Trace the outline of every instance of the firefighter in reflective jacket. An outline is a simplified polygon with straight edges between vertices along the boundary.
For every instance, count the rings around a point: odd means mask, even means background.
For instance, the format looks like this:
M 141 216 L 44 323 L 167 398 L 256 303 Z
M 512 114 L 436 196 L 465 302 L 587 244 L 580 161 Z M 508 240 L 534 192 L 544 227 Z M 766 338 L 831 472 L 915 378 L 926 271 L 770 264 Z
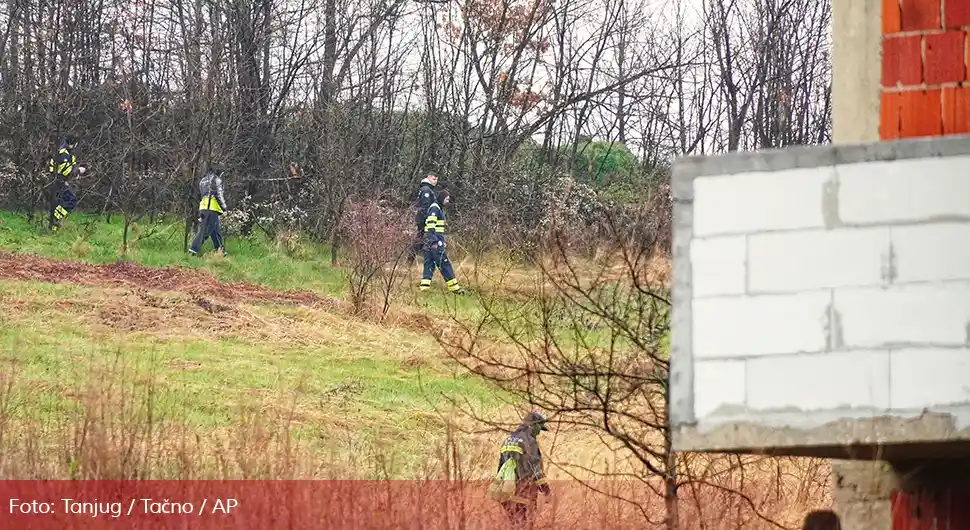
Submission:
M 450 200 L 450 193 L 446 190 L 442 190 L 438 195 L 437 200 L 431 203 L 427 210 L 424 227 L 424 271 L 419 287 L 422 292 L 430 289 L 435 268 L 439 270 L 444 278 L 449 291 L 458 294 L 465 294 L 459 283 L 447 254 L 444 235 L 446 231 L 446 219 L 441 205 L 446 205 Z
M 73 152 L 77 144 L 75 136 L 67 136 L 61 144 L 57 152 L 49 161 L 49 171 L 51 178 L 51 193 L 49 217 L 49 226 L 51 231 L 57 231 L 61 225 L 61 221 L 67 217 L 77 206 L 77 199 L 70 182 L 71 177 L 85 173 L 85 168 L 77 165 L 77 159 Z
M 516 429 L 508 435 L 501 448 L 498 476 L 502 478 L 514 476 L 515 484 L 514 494 L 502 503 L 508 517 L 514 525 L 523 525 L 530 522 L 539 492 L 550 495 L 551 491 L 543 471 L 542 456 L 536 438 L 541 431 L 547 431 L 546 419 L 540 412 L 530 412 Z

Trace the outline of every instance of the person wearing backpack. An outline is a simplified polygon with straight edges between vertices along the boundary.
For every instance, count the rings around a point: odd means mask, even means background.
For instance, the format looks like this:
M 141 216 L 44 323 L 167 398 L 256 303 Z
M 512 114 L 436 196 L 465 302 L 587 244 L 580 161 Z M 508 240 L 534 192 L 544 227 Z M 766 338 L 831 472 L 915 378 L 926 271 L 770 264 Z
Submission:
M 211 166 L 199 183 L 201 199 L 199 205 L 199 216 L 200 225 L 199 230 L 188 252 L 194 256 L 199 256 L 200 248 L 207 238 L 211 238 L 216 251 L 220 251 L 224 256 L 228 256 L 221 233 L 220 217 L 228 208 L 224 195 L 222 176 L 226 170 L 220 166 Z

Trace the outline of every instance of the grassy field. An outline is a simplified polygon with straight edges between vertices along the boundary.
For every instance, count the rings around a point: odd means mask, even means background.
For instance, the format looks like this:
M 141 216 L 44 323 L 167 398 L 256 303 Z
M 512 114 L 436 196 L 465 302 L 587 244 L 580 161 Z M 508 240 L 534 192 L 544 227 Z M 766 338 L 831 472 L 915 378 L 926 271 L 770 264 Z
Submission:
M 164 222 L 134 227 L 128 249 L 121 249 L 122 221 L 74 214 L 56 235 L 13 214 L 0 214 L 0 478 L 237 478 L 260 479 L 309 478 L 348 479 L 491 478 L 502 431 L 485 428 L 462 413 L 468 410 L 509 427 L 518 421 L 517 403 L 452 361 L 431 332 L 448 331 L 454 317 L 476 317 L 484 298 L 506 310 L 530 312 L 534 304 L 535 270 L 456 259 L 459 278 L 472 288 L 472 296 L 453 297 L 437 279 L 435 293 L 417 293 L 417 265 L 403 275 L 393 290 L 393 307 L 385 319 L 348 312 L 346 268 L 330 266 L 330 249 L 305 241 L 228 238 L 229 256 L 190 257 L 182 250 L 182 225 Z M 740 484 L 730 473 L 714 472 L 706 486 L 683 488 L 681 514 L 687 528 L 778 528 L 778 520 L 794 524 L 806 507 L 825 506 L 824 469 L 767 461 L 752 463 Z M 558 528 L 582 528 L 589 513 L 617 527 L 642 526 L 644 516 L 656 522 L 663 509 L 662 498 L 627 475 L 619 476 L 640 500 L 638 509 L 608 497 L 590 500 L 588 491 L 552 464 L 550 478 L 561 480 L 559 506 L 577 509 L 569 523 L 550 514 Z M 606 472 L 630 472 L 628 459 L 604 445 L 595 433 L 555 429 L 540 440 L 549 462 L 569 462 L 593 476 Z M 590 348 L 610 341 L 607 332 L 593 328 L 582 338 Z M 468 431 L 449 430 L 449 421 Z
M 473 435 L 446 433 L 446 420 L 480 432 L 483 426 L 465 417 L 468 410 L 513 428 L 520 415 L 510 398 L 451 361 L 432 333 L 450 328 L 453 317 L 474 318 L 482 310 L 477 297 L 487 291 L 490 301 L 520 311 L 530 306 L 528 289 L 534 288 L 535 272 L 521 267 L 509 272 L 501 266 L 472 267 L 467 260 L 456 260 L 458 277 L 477 294 L 457 298 L 446 291 L 439 277 L 432 293 L 417 292 L 418 263 L 400 277 L 393 294 L 393 309 L 384 321 L 348 315 L 346 268 L 330 266 L 330 248 L 305 241 L 283 245 L 260 237 L 227 239 L 228 259 L 210 254 L 197 259 L 182 252 L 182 225 L 168 222 L 132 228 L 130 246 L 121 253 L 122 220 L 74 214 L 58 233 L 51 234 L 20 216 L 0 211 L 0 252 L 13 252 L 0 267 L 24 264 L 30 278 L 0 278 L 0 345 L 12 376 L 11 402 L 51 439 L 78 421 L 78 410 L 130 408 L 133 403 L 80 403 L 106 393 L 84 389 L 110 380 L 120 386 L 114 401 L 139 398 L 150 380 L 152 421 L 178 426 L 177 436 L 201 439 L 195 450 L 211 461 L 239 434 L 240 422 L 251 409 L 267 430 L 281 434 L 320 466 L 289 472 L 295 476 L 389 477 L 412 478 L 441 473 L 441 454 L 451 444 L 461 444 L 464 470 L 488 477 L 503 433 L 493 429 Z M 240 282 L 277 290 L 305 290 L 343 305 L 337 311 L 329 304 L 270 304 L 234 294 L 235 288 L 205 283 L 201 298 L 195 280 L 151 281 L 156 288 L 116 284 L 127 275 L 146 276 L 142 271 L 105 272 L 102 278 L 74 269 L 74 262 L 108 266 L 122 259 L 155 269 L 178 268 L 209 275 L 223 282 Z M 545 441 L 563 459 L 601 469 L 617 465 L 615 456 L 587 436 L 554 434 Z M 488 291 L 499 275 L 513 288 L 510 293 Z M 11 447 L 0 435 L 0 449 L 8 460 L 25 449 Z M 38 272 L 35 256 L 57 261 Z M 234 471 L 218 470 L 219 475 L 242 473 L 236 465 Z M 180 439 L 149 442 L 168 446 Z
M 130 235 L 129 248 L 125 250 L 125 258 L 149 267 L 183 267 L 200 269 L 214 273 L 222 280 L 234 282 L 242 281 L 264 285 L 277 289 L 308 289 L 329 295 L 342 296 L 345 289 L 343 271 L 330 267 L 328 248 L 305 241 L 299 243 L 299 251 L 287 253 L 286 247 L 266 241 L 265 237 L 244 238 L 228 237 L 226 245 L 232 256 L 232 260 L 200 259 L 188 255 L 182 245 L 184 223 L 161 221 L 153 224 L 149 223 L 135 224 Z M 40 225 L 28 223 L 24 216 L 0 211 L 0 248 L 10 251 L 34 254 L 48 258 L 81 260 L 90 263 L 114 263 L 122 256 L 123 218 L 113 216 L 110 224 L 102 217 L 80 214 L 72 215 L 57 235 L 48 234 Z M 211 241 L 202 249 L 211 251 Z
M 396 295 L 400 326 L 353 318 L 326 307 L 268 304 L 243 300 L 232 303 L 201 299 L 193 292 L 147 290 L 129 286 L 73 284 L 70 277 L 61 282 L 0 280 L 0 339 L 12 389 L 9 404 L 35 424 L 49 427 L 69 423 L 84 389 L 112 378 L 122 386 L 151 384 L 153 422 L 173 422 L 217 446 L 219 434 L 233 433 L 245 409 L 257 407 L 259 419 L 280 430 L 319 460 L 351 466 L 344 472 L 372 478 L 376 470 L 361 468 L 354 460 L 380 453 L 383 475 L 410 478 L 429 471 L 426 450 L 444 442 L 442 419 L 452 414 L 452 402 L 462 400 L 479 409 L 501 410 L 506 400 L 486 383 L 469 376 L 450 362 L 430 333 L 419 331 L 429 315 L 443 319 L 455 310 L 456 302 L 471 306 L 474 300 L 460 300 L 443 291 L 418 297 L 405 278 Z M 346 293 L 344 270 L 330 266 L 328 249 L 306 243 L 296 253 L 261 238 L 227 240 L 231 257 L 192 258 L 181 251 L 181 226 L 159 223 L 146 229 L 137 226 L 125 259 L 150 267 L 182 267 L 211 273 L 224 282 L 246 282 L 281 290 L 304 289 L 340 301 Z M 18 216 L 4 213 L 0 215 L 0 250 L 92 264 L 108 264 L 119 261 L 121 218 L 107 224 L 101 219 L 77 214 L 56 235 L 47 233 Z M 420 326 L 407 321 L 411 314 L 427 316 Z M 133 400 L 135 391 L 122 397 Z

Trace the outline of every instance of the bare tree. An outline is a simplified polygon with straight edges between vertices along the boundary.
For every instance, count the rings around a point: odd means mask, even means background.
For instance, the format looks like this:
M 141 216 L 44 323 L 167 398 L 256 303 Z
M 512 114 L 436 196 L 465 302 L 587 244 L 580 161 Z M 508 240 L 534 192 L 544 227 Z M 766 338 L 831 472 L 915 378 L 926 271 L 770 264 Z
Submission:
M 402 205 L 423 172 L 436 171 L 456 194 L 453 226 L 478 249 L 499 248 L 514 255 L 532 241 L 548 242 L 523 252 L 542 265 L 542 286 L 526 304 L 486 299 L 485 318 L 466 325 L 465 339 L 448 343 L 461 362 L 527 400 L 559 412 L 564 421 L 602 435 L 607 446 L 630 454 L 632 469 L 667 502 L 667 527 L 676 525 L 678 489 L 715 484 L 718 473 L 743 481 L 742 461 L 722 466 L 671 452 L 666 419 L 666 288 L 650 267 L 653 249 L 669 247 L 669 209 L 657 205 L 667 199 L 666 167 L 674 156 L 827 142 L 830 135 L 829 0 L 705 0 L 695 12 L 689 4 L 612 0 L 517 0 L 446 2 L 431 0 L 145 0 L 7 0 L 0 5 L 0 200 L 31 218 L 42 203 L 47 161 L 61 135 L 77 129 L 92 175 L 79 192 L 81 209 L 123 216 L 122 242 L 127 247 L 129 227 L 143 218 L 177 212 L 186 219 L 185 245 L 196 213 L 197 178 L 213 160 L 227 163 L 229 202 L 246 210 L 244 231 L 259 226 L 272 238 L 286 231 L 270 226 L 288 223 L 331 244 L 333 264 L 341 251 L 349 255 L 354 299 L 363 303 L 375 279 L 383 280 L 386 312 L 400 242 L 390 235 L 372 249 L 360 245 L 388 219 L 400 220 L 402 212 L 352 208 L 382 196 Z M 549 190 L 573 185 L 578 175 L 575 162 L 594 141 L 609 145 L 606 156 L 628 147 L 638 161 L 623 177 L 634 191 L 622 205 L 593 188 L 583 200 L 603 208 L 574 222 L 550 212 Z M 576 234 L 604 247 L 599 267 L 579 266 Z M 497 334 L 511 346 L 503 348 L 482 341 Z M 605 225 L 585 224 L 594 216 L 609 218 Z M 357 230 L 340 230 L 356 214 Z
M 609 265 L 592 272 L 580 268 L 561 243 L 553 247 L 559 266 L 542 267 L 534 303 L 520 305 L 485 299 L 482 319 L 472 322 L 460 321 L 463 333 L 454 338 L 441 338 L 453 358 L 472 372 L 494 382 L 525 401 L 552 412 L 558 421 L 603 435 L 608 448 L 625 451 L 635 463 L 631 472 L 650 485 L 649 477 L 660 477 L 667 511 L 667 528 L 677 528 L 678 461 L 671 449 L 666 409 L 668 361 L 662 344 L 667 331 L 668 294 L 660 280 L 649 276 L 650 248 L 624 244 L 603 261 Z M 653 237 L 649 234 L 638 234 L 632 229 L 608 223 L 605 227 L 619 242 Z M 485 338 L 497 332 L 511 348 L 501 348 Z

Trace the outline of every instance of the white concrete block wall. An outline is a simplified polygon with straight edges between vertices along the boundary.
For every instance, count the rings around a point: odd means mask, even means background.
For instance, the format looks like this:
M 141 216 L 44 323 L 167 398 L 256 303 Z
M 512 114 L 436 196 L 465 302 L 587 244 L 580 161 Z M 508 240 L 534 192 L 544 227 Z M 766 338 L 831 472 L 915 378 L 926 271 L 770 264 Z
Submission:
M 950 216 L 970 216 L 970 181 L 970 156 L 926 158 L 847 164 L 836 167 L 839 185 L 839 216 L 843 223 L 882 223 L 891 225 L 909 221 L 929 221 Z
M 874 227 L 759 234 L 749 236 L 749 292 L 790 293 L 857 285 L 881 285 L 890 256 L 890 227 Z
M 970 223 L 933 223 L 920 225 L 893 227 L 891 235 L 895 260 L 895 281 L 899 283 L 940 281 L 970 279 Z
M 749 418 L 776 412 L 842 411 L 875 415 L 970 403 L 970 156 L 922 158 L 699 177 L 693 180 L 693 231 L 690 242 L 691 280 L 691 349 L 693 357 L 694 414 L 699 422 L 742 412 Z
M 825 323 L 828 317 L 831 293 L 819 291 L 784 295 L 724 296 L 697 298 L 693 301 L 694 359 L 717 358 L 741 358 L 753 356 L 821 351 L 825 349 L 827 342 Z
M 747 238 L 743 236 L 732 237 L 728 236 L 694 240 L 691 245 L 691 262 L 695 264 L 692 279 L 694 292 L 700 296 L 733 295 L 745 294 Z
M 890 407 L 894 409 L 909 410 L 921 409 L 929 403 L 941 406 L 958 404 L 966 402 L 970 384 L 970 348 L 902 348 L 893 351 L 890 357 L 890 371 L 898 376 L 892 382 L 890 393 Z
M 820 207 L 823 198 L 824 184 L 833 177 L 832 168 L 814 169 L 796 169 L 780 172 L 757 172 L 736 174 L 724 177 L 699 178 L 694 181 L 694 209 L 693 232 L 695 237 L 700 238 L 723 234 L 754 233 L 773 230 L 819 228 L 826 226 Z
M 746 363 L 742 360 L 737 361 L 713 361 L 698 363 L 694 376 L 698 388 L 709 389 L 717 389 L 717 392 L 700 392 L 695 397 L 695 411 L 700 416 L 706 416 L 724 407 L 745 407 L 746 389 L 745 381 L 746 375 Z
M 890 355 L 887 350 L 824 353 L 813 355 L 790 355 L 761 357 L 747 361 L 746 381 L 750 381 L 746 393 L 748 406 L 756 410 L 778 408 L 780 396 L 787 406 L 807 411 L 846 408 L 888 408 L 890 401 Z
M 948 283 L 901 284 L 883 288 L 836 289 L 834 293 L 834 309 L 841 315 L 842 345 L 846 348 L 867 348 L 897 345 L 913 345 L 957 347 L 967 344 L 970 321 L 970 282 Z

